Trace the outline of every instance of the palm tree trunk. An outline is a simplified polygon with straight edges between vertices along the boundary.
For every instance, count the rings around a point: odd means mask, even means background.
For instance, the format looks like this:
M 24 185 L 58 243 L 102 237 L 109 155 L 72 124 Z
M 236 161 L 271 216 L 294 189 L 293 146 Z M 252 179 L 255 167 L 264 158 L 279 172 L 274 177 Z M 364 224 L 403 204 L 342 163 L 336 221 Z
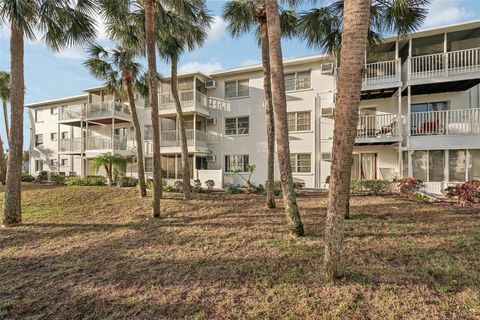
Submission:
M 160 200 L 162 196 L 162 174 L 160 148 L 160 131 L 158 105 L 158 85 L 156 59 L 156 52 L 154 28 L 154 0 L 145 0 L 144 6 L 145 12 L 146 45 L 148 68 L 149 88 L 149 100 L 152 120 L 153 140 L 153 190 L 152 213 L 154 218 L 160 218 Z
M 266 203 L 268 208 L 275 208 L 276 206 L 274 190 L 274 169 L 275 137 L 275 125 L 271 86 L 271 76 L 269 52 L 269 43 L 266 19 L 262 19 L 260 26 L 260 33 L 262 57 L 263 72 L 264 80 L 263 78 L 264 94 L 264 104 L 266 116 L 267 140 L 267 170 L 266 193 Z
M 7 102 L 6 100 L 2 100 L 3 110 L 5 126 L 5 128 L 7 136 L 7 141 L 9 144 L 10 140 L 10 134 L 8 118 L 8 113 Z
M 326 276 L 331 279 L 341 277 L 344 272 L 343 249 L 343 225 L 349 192 L 353 157 L 352 153 L 355 140 L 361 94 L 362 76 L 364 65 L 364 56 L 366 48 L 371 4 L 371 0 L 345 0 L 344 7 L 343 27 L 340 58 L 340 67 L 338 84 L 332 156 L 331 174 L 325 234 L 325 253 L 324 260 Z
M 124 70 L 123 75 L 124 82 L 126 87 L 128 96 L 130 113 L 132 117 L 132 120 L 135 131 L 136 149 L 137 160 L 138 166 L 137 170 L 138 178 L 138 184 L 139 194 L 142 198 L 146 196 L 146 187 L 144 166 L 143 147 L 142 137 L 141 133 L 141 129 L 136 110 L 135 101 L 132 82 L 132 76 L 128 70 Z
M 107 176 L 109 184 L 110 185 L 114 184 L 113 183 L 113 177 L 112 173 L 111 168 L 108 164 L 105 164 L 104 166 Z
M 6 225 L 21 223 L 21 183 L 23 144 L 23 122 L 24 100 L 24 43 L 23 32 L 16 27 L 12 22 L 11 29 L 10 49 L 11 53 L 11 122 L 16 124 L 11 129 L 10 136 L 11 138 L 9 148 L 8 166 L 4 199 L 4 209 L 3 224 Z
M 286 104 L 286 100 L 281 43 L 281 34 L 279 17 L 278 12 L 278 5 L 276 0 L 266 0 L 267 21 L 269 42 L 272 83 L 272 91 L 275 120 L 275 127 L 280 176 L 287 219 L 291 226 L 291 231 L 298 236 L 304 236 L 304 230 L 296 200 L 296 195 L 294 190 L 290 159 L 290 154 Z
M 6 171 L 7 173 L 6 166 L 6 162 L 4 150 L 3 145 L 3 141 L 1 137 L 0 138 L 0 183 L 3 185 L 5 185 L 6 179 Z
M 188 158 L 188 148 L 185 127 L 184 117 L 178 93 L 177 78 L 177 64 L 178 62 L 176 57 L 172 57 L 171 68 L 171 91 L 173 98 L 176 110 L 179 127 L 180 134 L 181 148 L 183 185 L 183 195 L 185 200 L 190 200 L 191 196 L 190 183 L 190 174 Z

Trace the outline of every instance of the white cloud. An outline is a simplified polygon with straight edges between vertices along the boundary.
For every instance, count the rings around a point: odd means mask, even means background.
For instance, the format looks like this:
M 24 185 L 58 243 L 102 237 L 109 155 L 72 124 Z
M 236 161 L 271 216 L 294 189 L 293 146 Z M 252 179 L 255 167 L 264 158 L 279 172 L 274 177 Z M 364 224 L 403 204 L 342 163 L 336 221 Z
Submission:
M 188 73 L 201 72 L 209 74 L 215 71 L 222 70 L 223 68 L 221 64 L 217 61 L 213 61 L 205 63 L 195 62 L 190 62 L 183 65 L 179 67 L 179 72 L 182 73 Z
M 222 17 L 218 16 L 214 16 L 214 18 L 209 30 L 207 32 L 208 36 L 207 38 L 207 42 L 214 42 L 222 38 L 225 32 L 226 28 L 226 24 Z
M 241 64 L 243 66 L 247 66 L 256 65 L 261 63 L 261 61 L 257 59 L 248 59 L 244 60 Z
M 58 58 L 65 59 L 67 59 L 82 60 L 86 58 L 85 51 L 83 48 L 67 48 L 53 54 Z
M 433 27 L 464 21 L 471 16 L 470 12 L 466 8 L 461 5 L 460 0 L 432 0 L 431 4 L 428 7 L 429 12 L 427 18 L 425 22 L 425 27 Z

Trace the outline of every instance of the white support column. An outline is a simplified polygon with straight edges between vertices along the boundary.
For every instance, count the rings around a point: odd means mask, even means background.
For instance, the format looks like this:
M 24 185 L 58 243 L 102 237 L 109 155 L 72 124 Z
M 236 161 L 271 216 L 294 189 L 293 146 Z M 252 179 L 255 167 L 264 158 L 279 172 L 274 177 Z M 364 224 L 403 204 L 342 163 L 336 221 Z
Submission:
M 115 135 L 115 119 L 116 118 L 112 117 L 112 127 L 111 138 L 111 142 L 112 154 L 115 153 L 115 139 L 114 141 Z
M 86 150 L 88 147 L 89 132 L 88 129 L 88 119 L 86 122 L 86 133 L 85 131 L 86 139 Z M 85 175 L 86 177 L 89 169 L 88 168 L 88 161 L 86 155 L 85 156 Z
M 403 135 L 403 130 L 402 111 L 402 89 L 400 86 L 398 89 L 398 96 L 397 105 L 398 103 L 397 109 L 398 117 L 397 126 L 397 130 L 399 130 L 399 132 L 397 132 L 398 136 L 402 137 Z
M 408 151 L 407 155 L 408 161 L 408 176 L 411 177 L 413 176 L 413 166 L 412 168 L 413 163 L 412 159 L 413 151 Z
M 84 149 L 86 142 L 85 140 L 86 136 L 83 126 L 83 122 L 81 119 L 80 126 L 80 176 L 83 177 L 85 176 L 85 147 Z
M 448 76 L 448 56 L 447 58 L 448 47 L 447 34 L 445 31 L 444 36 L 444 65 L 446 76 Z
M 196 148 L 196 113 L 194 113 L 193 116 L 193 149 L 195 152 Z
M 412 57 L 413 47 L 412 49 L 413 42 L 411 38 L 410 37 L 409 41 L 408 62 L 407 76 L 407 80 L 410 80 L 412 71 Z
M 407 137 L 410 137 L 411 133 L 411 87 L 410 84 L 407 88 L 407 127 Z
M 61 147 L 60 140 L 60 124 L 58 124 L 57 135 L 57 171 L 58 175 L 60 171 L 60 145 Z
M 398 169 L 399 177 L 405 178 L 403 176 L 403 153 L 402 148 L 402 144 L 401 140 L 398 144 Z
M 398 59 L 399 57 L 399 46 L 398 39 L 395 43 L 395 59 Z
M 444 153 L 444 181 L 447 182 L 450 180 L 449 177 L 449 150 L 445 150 Z M 466 171 L 468 171 L 467 169 Z

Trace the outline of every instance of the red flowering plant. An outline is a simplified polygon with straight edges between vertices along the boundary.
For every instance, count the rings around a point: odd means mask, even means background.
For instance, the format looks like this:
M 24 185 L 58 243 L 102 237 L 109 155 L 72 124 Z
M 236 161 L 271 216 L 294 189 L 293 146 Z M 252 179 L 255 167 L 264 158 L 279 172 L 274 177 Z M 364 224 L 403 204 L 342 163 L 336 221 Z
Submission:
M 459 205 L 462 207 L 467 207 L 473 205 L 473 203 L 480 201 L 480 181 L 469 181 L 458 185 L 454 187 L 454 193 L 457 197 Z
M 400 193 L 405 196 L 411 196 L 422 189 L 424 185 L 423 181 L 417 178 L 410 177 L 408 178 L 394 179 L 394 181 L 393 182 L 397 184 L 399 189 Z

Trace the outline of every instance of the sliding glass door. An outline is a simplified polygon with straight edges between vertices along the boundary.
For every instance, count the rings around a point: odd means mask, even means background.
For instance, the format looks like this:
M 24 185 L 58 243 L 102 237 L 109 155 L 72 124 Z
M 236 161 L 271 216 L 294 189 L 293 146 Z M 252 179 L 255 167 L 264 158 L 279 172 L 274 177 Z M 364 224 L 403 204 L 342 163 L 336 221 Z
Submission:
M 351 180 L 373 180 L 377 178 L 377 153 L 361 153 L 359 154 L 354 154 L 354 159 L 352 169 L 352 173 Z

